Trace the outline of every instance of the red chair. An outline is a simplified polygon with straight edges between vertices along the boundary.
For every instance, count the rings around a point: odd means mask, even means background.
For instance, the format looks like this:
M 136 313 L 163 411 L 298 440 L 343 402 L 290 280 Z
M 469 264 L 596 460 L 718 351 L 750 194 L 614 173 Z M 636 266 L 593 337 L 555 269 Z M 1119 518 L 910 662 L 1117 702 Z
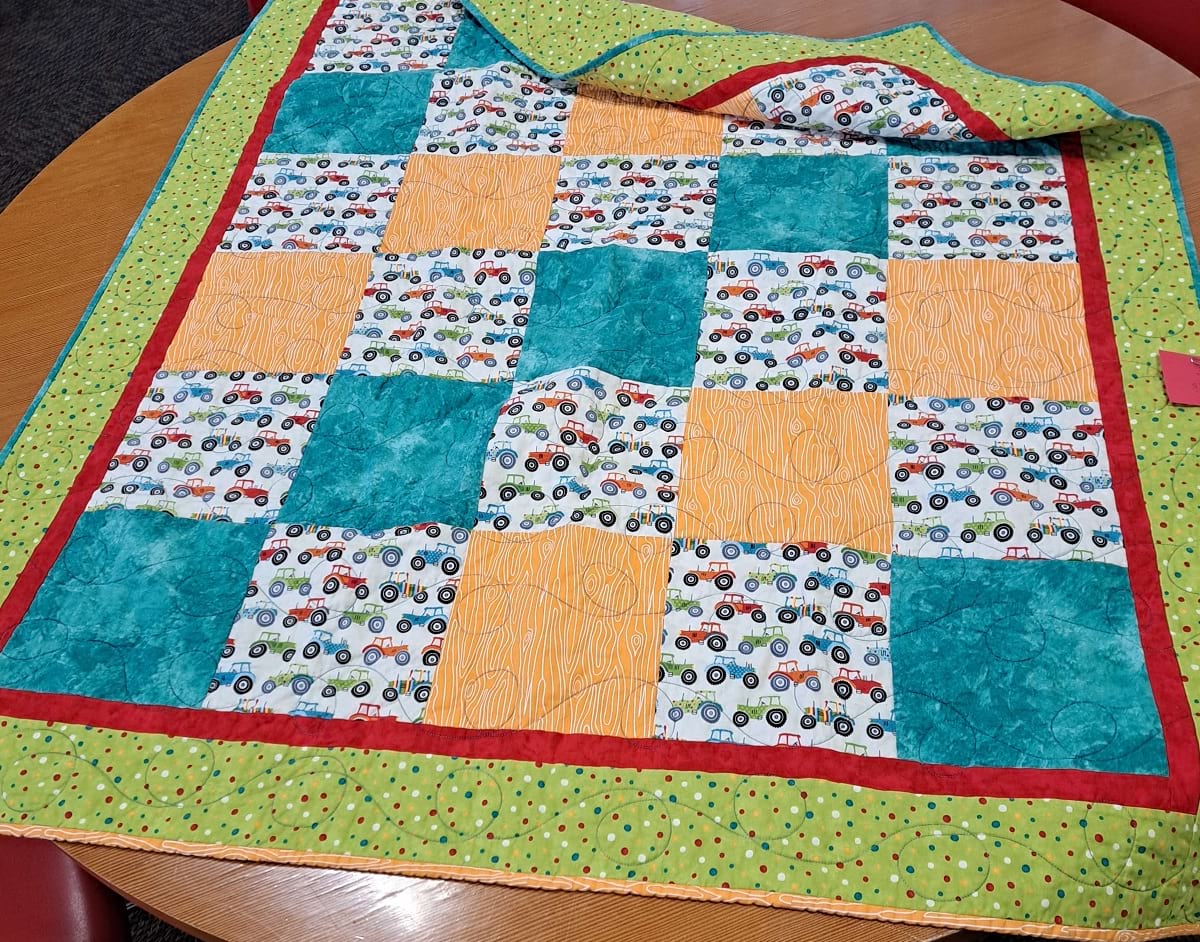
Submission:
M 1129 32 L 1171 57 L 1195 73 L 1200 74 L 1200 10 L 1192 0 L 1140 0 L 1136 3 L 1130 3 L 1126 0 L 1067 0 L 1072 4 Z
M 0 836 L 0 897 L 4 899 L 0 930 L 0 942 L 130 942 L 125 902 L 50 841 Z

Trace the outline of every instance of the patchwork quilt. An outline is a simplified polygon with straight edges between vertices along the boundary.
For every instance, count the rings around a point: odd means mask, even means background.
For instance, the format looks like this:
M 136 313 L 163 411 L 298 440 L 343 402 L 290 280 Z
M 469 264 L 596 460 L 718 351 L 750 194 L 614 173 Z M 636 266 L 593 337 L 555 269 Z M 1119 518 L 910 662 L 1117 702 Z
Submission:
M 1154 362 L 1159 347 L 1196 352 L 1196 262 L 1165 133 L 1079 87 L 1001 77 L 966 62 L 924 25 L 845 42 L 736 31 L 689 16 L 611 1 L 272 0 L 222 71 L 51 378 L 4 453 L 0 513 L 0 832 L 172 851 L 556 888 L 732 901 L 1083 939 L 1160 937 L 1200 923 L 1196 815 L 1200 792 L 1195 705 L 1197 413 L 1167 403 Z

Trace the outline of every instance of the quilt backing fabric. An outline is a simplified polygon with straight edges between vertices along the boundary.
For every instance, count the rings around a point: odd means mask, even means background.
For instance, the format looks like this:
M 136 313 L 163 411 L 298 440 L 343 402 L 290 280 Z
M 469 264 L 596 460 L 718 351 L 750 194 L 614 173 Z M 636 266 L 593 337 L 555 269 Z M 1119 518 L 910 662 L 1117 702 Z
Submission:
M 538 886 L 724 900 L 1078 938 L 1155 938 L 1195 924 L 1200 783 L 1194 704 L 1196 415 L 1166 403 L 1153 362 L 1158 347 L 1195 352 L 1195 257 L 1164 132 L 1080 88 L 1001 77 L 966 62 L 923 25 L 844 42 L 734 31 L 693 17 L 607 0 L 540 5 L 515 0 L 272 0 L 217 79 L 57 368 L 4 454 L 0 514 L 0 831 L 163 850 Z

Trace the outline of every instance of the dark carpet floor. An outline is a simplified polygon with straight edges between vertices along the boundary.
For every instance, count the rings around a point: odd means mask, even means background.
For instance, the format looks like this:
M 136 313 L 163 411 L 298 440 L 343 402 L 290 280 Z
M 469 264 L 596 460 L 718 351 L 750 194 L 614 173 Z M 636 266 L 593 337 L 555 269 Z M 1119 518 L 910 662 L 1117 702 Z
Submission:
M 245 0 L 45 0 L 36 4 L 23 0 L 0 0 L 0 209 L 7 205 L 29 180 L 82 133 L 134 95 L 174 69 L 243 31 L 250 20 Z M 194 942 L 193 938 L 131 906 L 130 923 L 133 942 Z
M 0 0 L 0 208 L 4 208 L 27 182 L 69 144 L 108 113 L 159 78 L 244 30 L 250 19 L 245 0 L 41 0 Z

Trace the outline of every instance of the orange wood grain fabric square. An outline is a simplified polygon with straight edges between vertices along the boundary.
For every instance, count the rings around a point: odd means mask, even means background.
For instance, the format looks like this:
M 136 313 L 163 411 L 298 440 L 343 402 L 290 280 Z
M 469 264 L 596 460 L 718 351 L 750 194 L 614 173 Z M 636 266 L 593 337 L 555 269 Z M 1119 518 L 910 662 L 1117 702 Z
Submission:
M 1052 263 L 957 259 L 949 260 L 892 260 L 889 264 L 889 311 L 888 346 L 891 387 L 911 394 L 967 397 L 1021 395 L 1060 400 L 1095 400 L 1097 393 L 1084 316 L 1084 305 L 1078 266 Z
M 218 252 L 212 256 L 195 296 L 166 355 L 162 368 L 174 371 L 197 369 L 327 373 L 333 370 L 356 311 L 371 264 L 370 255 L 336 253 L 282 252 L 237 254 Z
M 890 491 L 887 470 L 886 397 L 869 394 L 849 394 L 823 389 L 771 394 L 695 389 L 689 407 L 680 487 L 678 528 L 680 536 L 705 539 L 735 539 L 752 542 L 785 542 L 804 532 L 808 539 L 849 544 L 883 554 L 891 549 Z
M 481 154 L 450 156 L 417 153 L 410 158 L 381 247 L 384 252 L 417 252 L 453 246 L 488 246 L 508 249 L 537 251 L 541 245 L 560 163 L 558 157 Z
M 634 737 L 652 737 L 662 621 L 670 546 L 664 539 L 605 532 L 588 526 L 571 526 L 533 534 L 474 532 L 467 556 L 434 691 L 427 708 L 428 723 L 482 729 L 524 729 Z
M 569 155 L 624 154 L 668 154 L 711 155 L 720 154 L 723 117 L 714 113 L 693 112 L 589 86 L 582 86 L 575 100 L 563 153 Z

